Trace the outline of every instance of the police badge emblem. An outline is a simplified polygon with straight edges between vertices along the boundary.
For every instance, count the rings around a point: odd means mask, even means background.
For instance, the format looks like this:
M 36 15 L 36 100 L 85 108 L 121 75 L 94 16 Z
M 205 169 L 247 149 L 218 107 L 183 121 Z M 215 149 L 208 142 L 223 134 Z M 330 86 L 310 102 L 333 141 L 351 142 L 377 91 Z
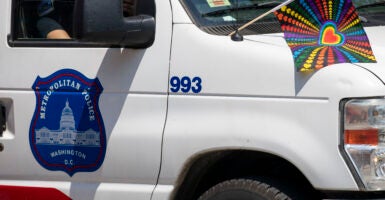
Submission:
M 102 86 L 98 79 L 89 79 L 82 74 L 72 69 L 62 69 L 45 78 L 37 77 L 32 87 L 35 92 L 36 100 L 36 108 L 31 122 L 29 134 L 30 146 L 34 156 L 38 163 L 48 170 L 55 171 L 64 171 L 71 177 L 77 172 L 89 172 L 96 171 L 102 164 L 104 160 L 106 148 L 106 135 L 103 120 L 98 105 L 100 96 L 103 90 Z

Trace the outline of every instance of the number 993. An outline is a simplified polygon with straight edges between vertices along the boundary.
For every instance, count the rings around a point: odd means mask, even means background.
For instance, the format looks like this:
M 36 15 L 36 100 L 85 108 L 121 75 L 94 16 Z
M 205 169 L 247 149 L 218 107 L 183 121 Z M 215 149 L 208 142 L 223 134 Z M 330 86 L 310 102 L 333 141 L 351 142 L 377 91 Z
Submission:
M 200 93 L 202 89 L 202 79 L 199 77 L 194 77 L 192 78 L 185 76 L 181 78 L 176 76 L 173 76 L 170 80 L 170 91 L 174 93 L 181 91 L 184 93 L 188 93 L 191 92 L 196 93 Z

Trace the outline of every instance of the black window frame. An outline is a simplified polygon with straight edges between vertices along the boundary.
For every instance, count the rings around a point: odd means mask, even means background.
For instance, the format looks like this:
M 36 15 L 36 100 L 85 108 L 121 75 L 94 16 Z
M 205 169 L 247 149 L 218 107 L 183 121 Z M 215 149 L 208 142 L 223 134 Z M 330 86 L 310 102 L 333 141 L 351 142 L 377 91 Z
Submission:
M 104 44 L 93 42 L 80 41 L 78 35 L 77 30 L 72 31 L 74 35 L 72 39 L 57 39 L 35 38 L 19 38 L 18 36 L 20 32 L 19 28 L 20 24 L 19 11 L 20 13 L 20 2 L 23 0 L 11 0 L 11 15 L 10 32 L 7 36 L 7 42 L 10 47 L 26 47 L 59 48 L 123 48 L 120 45 Z M 156 11 L 155 0 L 138 0 L 136 7 L 136 15 L 132 16 L 133 20 L 138 19 L 140 15 L 147 15 L 156 18 Z M 78 8 L 74 8 L 73 15 L 73 22 L 75 20 L 75 16 L 82 16 L 82 10 L 80 10 L 82 6 L 78 6 Z M 78 24 L 74 24 L 73 27 L 78 26 L 81 22 Z M 127 47 L 130 48 L 138 48 L 136 47 Z M 83 19 L 76 19 L 81 21 Z M 124 14 L 122 11 L 122 17 Z
M 20 10 L 19 3 L 22 0 L 12 0 L 11 11 L 11 29 L 7 39 L 8 41 L 8 45 L 11 47 L 113 47 L 111 46 L 106 46 L 95 44 L 83 42 L 81 42 L 75 39 L 54 39 L 36 38 L 32 38 L 28 39 L 18 38 L 17 34 L 19 33 L 17 28 L 19 25 L 20 21 L 19 14 Z

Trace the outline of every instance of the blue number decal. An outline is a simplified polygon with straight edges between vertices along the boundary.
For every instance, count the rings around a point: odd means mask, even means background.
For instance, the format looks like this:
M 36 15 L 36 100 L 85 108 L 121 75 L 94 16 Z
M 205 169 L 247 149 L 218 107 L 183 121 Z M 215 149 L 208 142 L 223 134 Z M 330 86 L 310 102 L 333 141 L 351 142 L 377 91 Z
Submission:
M 175 76 L 171 78 L 170 81 L 170 86 L 171 84 L 170 90 L 175 93 L 176 92 L 178 92 L 180 88 L 180 79 L 177 77 Z
M 192 79 L 192 83 L 196 84 L 192 87 L 192 91 L 195 93 L 200 93 L 202 89 L 202 84 L 201 86 L 202 82 L 202 79 L 199 77 L 195 77 Z
M 191 87 L 191 79 L 189 77 L 185 76 L 183 78 L 182 76 L 181 83 L 181 91 L 185 93 L 188 93 L 190 91 Z
M 191 92 L 196 93 L 200 93 L 202 89 L 202 79 L 199 77 L 194 77 L 191 79 L 190 77 L 186 76 L 180 78 L 176 76 L 173 76 L 170 80 L 170 88 L 171 92 L 176 93 L 180 91 L 184 93 L 188 93 Z

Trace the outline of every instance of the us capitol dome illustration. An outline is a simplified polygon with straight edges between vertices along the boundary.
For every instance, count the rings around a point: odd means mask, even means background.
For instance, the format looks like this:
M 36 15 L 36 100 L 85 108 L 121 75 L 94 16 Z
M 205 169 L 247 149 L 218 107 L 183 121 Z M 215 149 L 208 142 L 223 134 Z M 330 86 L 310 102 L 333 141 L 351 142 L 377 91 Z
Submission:
M 41 129 L 36 129 L 36 133 L 35 137 L 37 145 L 61 145 L 65 146 L 69 145 L 74 146 L 88 146 L 100 147 L 100 133 L 93 130 L 94 129 L 89 129 L 86 131 L 80 131 L 76 130 L 74 115 L 72 110 L 67 99 L 67 100 L 61 114 L 60 125 L 59 130 L 51 130 L 43 126 Z

